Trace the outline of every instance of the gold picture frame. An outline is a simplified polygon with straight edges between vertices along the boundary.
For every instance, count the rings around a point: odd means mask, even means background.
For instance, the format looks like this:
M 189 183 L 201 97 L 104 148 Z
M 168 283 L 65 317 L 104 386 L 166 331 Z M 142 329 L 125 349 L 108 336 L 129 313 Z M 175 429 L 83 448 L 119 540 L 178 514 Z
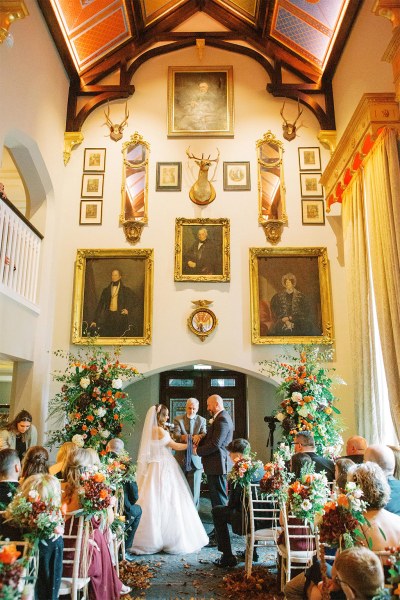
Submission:
M 72 343 L 79 344 L 93 343 L 97 345 L 147 345 L 151 343 L 153 282 L 153 249 L 79 249 L 76 256 L 72 324 Z M 115 305 L 115 310 L 109 311 L 112 301 Z M 117 281 L 116 287 L 111 285 L 112 281 Z M 112 298 L 114 288 L 118 290 Z
M 84 160 L 83 171 L 88 172 L 105 172 L 106 154 L 106 148 L 84 148 Z
M 233 73 L 233 67 L 229 66 L 215 67 L 169 67 L 168 76 L 168 137 L 234 137 Z
M 331 344 L 333 340 L 333 318 L 328 257 L 326 248 L 321 247 L 313 248 L 250 248 L 251 335 L 252 343 L 257 344 Z
M 194 219 L 176 218 L 175 235 L 175 262 L 174 281 L 196 281 L 201 282 L 205 281 L 222 282 L 230 281 L 230 224 L 227 218 L 211 219 L 202 218 Z

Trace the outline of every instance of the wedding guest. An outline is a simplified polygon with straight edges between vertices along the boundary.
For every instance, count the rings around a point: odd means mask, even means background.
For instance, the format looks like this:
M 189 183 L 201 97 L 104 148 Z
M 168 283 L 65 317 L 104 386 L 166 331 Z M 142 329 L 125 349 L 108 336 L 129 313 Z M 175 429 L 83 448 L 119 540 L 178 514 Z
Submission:
M 391 445 L 387 445 L 392 451 L 394 455 L 395 461 L 395 467 L 393 475 L 396 479 L 400 480 L 400 447 Z
M 21 474 L 20 483 L 28 477 L 35 474 L 49 474 L 48 462 L 49 456 L 48 452 L 45 447 L 39 446 L 31 446 L 26 453 L 22 462 Z
M 341 458 L 347 458 L 353 460 L 353 462 L 357 464 L 361 464 L 364 460 L 364 454 L 368 446 L 368 442 L 363 436 L 356 435 L 349 438 L 346 443 L 346 456 Z
M 8 448 L 0 451 L 0 511 L 4 511 L 7 506 L 10 502 L 18 489 L 21 469 L 20 460 L 16 451 Z
M 173 436 L 176 441 L 185 443 L 188 442 L 188 437 L 191 436 L 193 445 L 197 446 L 202 438 L 206 435 L 206 419 L 197 414 L 199 409 L 199 401 L 195 398 L 190 398 L 186 401 L 185 414 L 179 416 L 174 419 L 174 425 Z M 195 506 L 199 509 L 201 481 L 203 469 L 201 458 L 192 452 L 192 445 L 185 451 L 176 451 L 175 456 L 183 471 L 193 495 Z
M 125 545 L 128 550 L 125 553 L 125 558 L 129 561 L 133 561 L 136 557 L 132 554 L 130 554 L 129 549 L 133 546 L 134 537 L 140 521 L 142 513 L 142 509 L 137 503 L 139 495 L 136 481 L 128 480 L 123 482 L 124 506 L 124 515 L 126 520 Z M 113 456 L 117 458 L 124 452 L 124 443 L 122 439 L 118 438 L 113 438 L 107 443 L 106 450 L 109 456 Z
M 342 589 L 347 600 L 372 600 L 373 597 L 378 597 L 383 590 L 384 586 L 384 572 L 379 558 L 370 550 L 364 547 L 354 547 L 345 550 L 338 554 L 335 560 L 332 570 L 332 582 Z M 334 592 L 335 586 L 331 586 L 330 590 Z
M 16 449 L 21 461 L 28 448 L 37 444 L 37 431 L 32 422 L 32 416 L 27 410 L 21 410 L 12 421 L 0 430 L 0 450 L 6 448 Z
M 65 464 L 67 464 L 70 457 L 77 449 L 77 446 L 72 442 L 64 442 L 60 447 L 57 453 L 56 460 L 56 464 L 49 466 L 49 473 L 55 476 L 60 479 L 62 478 L 62 472 Z
M 217 541 L 218 549 L 223 555 L 214 561 L 215 565 L 223 568 L 235 566 L 237 563 L 237 559 L 232 550 L 228 524 L 232 525 L 232 531 L 238 535 L 243 535 L 247 532 L 244 530 L 245 516 L 243 503 L 244 497 L 244 491 L 243 487 L 237 484 L 236 486 L 232 485 L 229 493 L 227 505 L 217 505 L 212 508 L 212 513 Z M 233 463 L 237 462 L 250 454 L 250 444 L 246 439 L 238 438 L 228 444 L 226 448 Z M 258 483 L 265 473 L 262 469 L 256 474 L 252 483 Z M 257 563 L 258 557 L 256 549 L 253 550 L 253 561 Z
M 57 600 L 59 596 L 63 564 L 63 552 L 64 544 L 62 535 L 63 528 L 59 531 L 55 531 L 54 536 L 39 541 L 38 548 L 39 553 L 38 574 L 35 586 L 35 600 Z M 41 472 L 27 477 L 22 484 L 19 490 L 19 495 L 29 501 L 34 491 L 38 493 L 42 503 L 50 502 L 61 510 L 61 492 L 59 480 L 49 474 Z M 6 518 L 13 519 L 12 505 L 11 503 L 6 512 Z M 25 532 L 21 532 L 19 540 Z
M 130 592 L 130 588 L 122 584 L 115 571 L 106 538 L 108 527 L 104 532 L 100 529 L 101 524 L 98 518 L 91 518 L 91 527 L 92 527 L 88 573 L 90 578 L 89 595 L 90 600 L 96 600 L 115 599 Z M 80 447 L 71 457 L 63 472 L 63 480 L 61 487 L 63 492 L 62 503 L 63 513 L 69 518 L 68 514 L 82 508 L 78 491 L 80 487 L 81 475 L 93 467 L 93 453 Z M 112 518 L 112 510 L 109 514 L 110 522 Z
M 380 466 L 386 477 L 390 490 L 390 499 L 385 507 L 386 510 L 397 515 L 400 515 L 400 481 L 393 476 L 395 468 L 395 459 L 393 451 L 385 445 L 372 445 L 367 448 L 364 455 L 365 461 L 371 461 Z
M 334 480 L 334 464 L 332 460 L 317 454 L 315 451 L 314 435 L 309 431 L 302 431 L 297 433 L 294 439 L 294 449 L 295 453 L 307 453 L 315 464 L 315 472 L 325 471 L 329 483 Z
M 351 459 L 343 458 L 338 458 L 335 462 L 335 481 L 336 487 L 340 490 L 344 492 L 347 481 L 347 475 L 351 468 L 355 466 L 355 463 Z

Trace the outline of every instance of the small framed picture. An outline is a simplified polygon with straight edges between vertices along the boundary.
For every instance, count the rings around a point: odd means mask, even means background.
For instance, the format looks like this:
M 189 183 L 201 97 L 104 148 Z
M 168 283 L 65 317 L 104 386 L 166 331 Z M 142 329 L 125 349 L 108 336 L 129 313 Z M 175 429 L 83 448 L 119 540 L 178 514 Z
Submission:
M 250 182 L 250 162 L 223 162 L 223 189 L 226 191 L 247 191 L 251 189 Z
M 322 174 L 320 172 L 316 173 L 300 173 L 301 193 L 301 197 L 323 197 L 323 189 L 320 180 Z
M 156 191 L 181 191 L 182 175 L 182 162 L 156 162 Z
M 105 172 L 106 148 L 85 148 L 84 153 L 84 162 L 83 171 L 88 172 Z
M 302 221 L 303 225 L 324 225 L 325 221 L 324 200 L 322 199 L 310 200 L 306 199 L 302 199 Z
M 312 147 L 308 148 L 302 147 L 298 147 L 299 157 L 299 165 L 300 171 L 317 171 L 321 170 L 320 147 Z
M 102 225 L 102 200 L 81 200 L 80 213 L 80 218 L 79 225 Z
M 84 198 L 102 198 L 103 194 L 104 174 L 83 174 L 82 179 L 82 189 L 81 196 Z

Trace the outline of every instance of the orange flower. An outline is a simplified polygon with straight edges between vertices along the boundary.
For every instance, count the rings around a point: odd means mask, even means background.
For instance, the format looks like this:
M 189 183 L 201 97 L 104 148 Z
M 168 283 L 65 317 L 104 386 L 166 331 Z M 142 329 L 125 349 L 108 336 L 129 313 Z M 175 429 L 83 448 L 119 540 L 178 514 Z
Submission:
M 400 583 L 398 583 L 398 585 L 396 589 L 394 591 L 394 595 L 400 595 Z
M 349 506 L 349 501 L 346 495 L 344 494 L 340 494 L 337 499 L 337 502 L 339 506 L 343 506 L 344 508 L 348 508 Z
M 107 396 L 111 396 L 112 395 L 112 391 L 110 390 L 109 389 L 106 393 Z
M 91 422 L 95 421 L 94 420 L 94 416 L 92 415 L 88 415 L 86 419 L 87 420 Z
M 301 483 L 299 481 L 295 481 L 291 486 L 291 487 L 295 493 L 300 493 L 303 487 Z
M 16 550 L 16 545 L 14 544 L 7 544 L 9 545 L 4 545 L 2 550 L 0 553 L 0 563 L 7 564 L 13 564 L 18 558 L 21 554 L 21 552 Z
M 312 474 L 308 474 L 306 475 L 304 480 L 306 484 L 310 484 L 315 478 L 316 477 Z
M 99 497 L 102 499 L 104 499 L 108 497 L 108 491 L 105 489 L 101 489 L 99 493 Z
M 288 414 L 292 414 L 294 411 L 292 407 L 290 406 L 289 405 L 286 409 L 286 411 Z
M 301 352 L 300 354 L 301 362 L 304 363 L 306 362 L 306 356 L 305 352 Z
M 332 413 L 332 408 L 330 407 L 326 407 L 325 409 L 325 413 L 329 415 Z
M 114 420 L 119 420 L 119 415 L 118 414 L 114 414 Z
M 331 501 L 329 501 L 325 504 L 324 509 L 325 510 L 323 511 L 328 512 L 332 510 L 335 510 L 336 506 L 335 502 Z
M 74 417 L 77 419 L 80 419 L 82 415 L 80 414 L 82 413 L 75 413 Z
M 101 456 L 105 456 L 107 454 L 106 450 L 101 450 L 100 453 Z
M 82 430 L 86 431 L 88 428 L 85 424 L 83 425 L 82 426 Z
M 103 401 L 101 402 L 106 402 L 106 397 L 104 396 L 102 396 L 101 400 Z
M 91 430 L 90 428 L 90 434 L 93 436 L 97 435 L 98 431 L 96 428 L 92 428 Z
M 298 380 L 298 384 L 300 385 L 304 385 L 305 381 L 304 383 L 304 379 L 300 378 Z
M 98 483 L 102 483 L 105 479 L 104 473 L 98 472 L 93 475 L 93 480 Z
M 303 398 L 304 402 L 308 403 L 312 401 L 313 400 L 313 396 L 303 396 Z

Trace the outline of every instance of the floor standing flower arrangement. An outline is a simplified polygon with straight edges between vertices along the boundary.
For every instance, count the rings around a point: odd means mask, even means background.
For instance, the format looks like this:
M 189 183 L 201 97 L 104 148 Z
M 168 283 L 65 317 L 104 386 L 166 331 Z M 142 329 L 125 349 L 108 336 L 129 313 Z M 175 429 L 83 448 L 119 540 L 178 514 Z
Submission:
M 58 371 L 53 374 L 54 379 L 62 383 L 61 391 L 50 401 L 49 419 L 55 418 L 64 425 L 61 429 L 50 431 L 48 442 L 50 446 L 72 440 L 78 447 L 91 447 L 105 455 L 105 447 L 109 439 L 120 436 L 124 424 L 134 424 L 134 411 L 132 401 L 122 389 L 124 381 L 128 381 L 141 376 L 135 368 L 119 362 L 119 349 L 115 349 L 113 353 L 105 352 L 101 349 L 93 346 L 75 355 L 56 350 L 55 355 L 67 359 L 67 366 L 64 372 Z
M 266 361 L 261 362 L 261 371 L 272 377 L 280 377 L 282 381 L 278 388 L 279 408 L 274 411 L 274 415 L 281 424 L 283 437 L 287 443 L 291 444 L 296 434 L 301 431 L 307 430 L 313 433 L 317 453 L 328 456 L 338 456 L 343 442 L 340 432 L 341 428 L 337 416 L 340 412 L 335 405 L 336 399 L 332 391 L 332 386 L 336 383 L 345 383 L 341 379 L 330 374 L 334 370 L 323 367 L 320 363 L 330 361 L 332 357 L 332 350 L 319 351 L 319 347 L 309 346 L 295 348 L 299 356 L 282 357 L 282 360 Z

